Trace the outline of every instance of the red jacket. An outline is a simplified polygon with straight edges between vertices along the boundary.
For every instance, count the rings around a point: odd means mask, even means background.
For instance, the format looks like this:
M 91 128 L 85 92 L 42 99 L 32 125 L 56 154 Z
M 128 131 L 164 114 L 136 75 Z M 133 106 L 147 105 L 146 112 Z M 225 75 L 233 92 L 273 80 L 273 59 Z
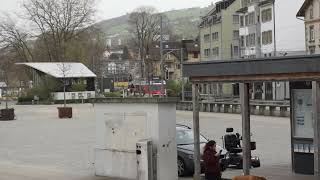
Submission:
M 204 151 L 203 157 L 205 168 L 205 173 L 209 173 L 213 174 L 217 176 L 221 175 L 221 170 L 219 161 L 219 157 L 216 157 L 217 152 L 216 152 L 213 150 L 208 149 Z

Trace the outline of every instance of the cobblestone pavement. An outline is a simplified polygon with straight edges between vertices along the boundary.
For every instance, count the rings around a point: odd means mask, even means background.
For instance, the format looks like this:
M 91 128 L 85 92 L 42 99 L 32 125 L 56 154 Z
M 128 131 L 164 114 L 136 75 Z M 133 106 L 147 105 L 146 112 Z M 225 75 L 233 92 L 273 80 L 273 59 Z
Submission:
M 0 122 L 0 180 L 41 179 L 62 179 L 99 180 L 104 178 L 95 177 L 94 172 L 93 163 L 94 155 L 93 151 L 95 143 L 95 126 L 93 106 L 89 104 L 82 105 L 72 105 L 74 108 L 74 118 L 61 120 L 57 118 L 57 106 L 54 105 L 50 106 L 15 106 L 17 117 L 17 121 L 5 122 Z M 261 158 L 262 168 L 284 167 L 290 170 L 289 166 L 291 162 L 290 157 L 290 126 L 289 119 L 276 117 L 266 117 L 252 116 L 252 128 L 253 138 L 257 143 L 257 150 L 253 153 Z M 233 127 L 241 133 L 241 124 L 240 115 L 226 114 L 202 113 L 200 123 L 202 134 L 220 143 L 226 127 Z M 187 112 L 177 111 L 177 123 L 189 125 L 192 125 L 192 112 Z M 241 171 L 236 170 L 228 171 L 229 176 L 241 174 Z M 190 178 L 181 178 L 184 179 L 192 179 Z

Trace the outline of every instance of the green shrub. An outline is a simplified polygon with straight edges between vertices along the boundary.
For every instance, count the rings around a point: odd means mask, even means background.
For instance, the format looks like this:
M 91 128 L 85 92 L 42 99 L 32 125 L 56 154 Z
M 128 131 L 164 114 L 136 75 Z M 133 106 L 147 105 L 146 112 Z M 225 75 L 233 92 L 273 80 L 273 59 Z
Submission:
M 18 100 L 18 102 L 22 103 L 25 102 L 32 102 L 33 98 L 34 97 L 30 98 L 32 97 L 19 97 Z
M 122 97 L 122 94 L 119 92 L 107 92 L 109 93 L 105 93 L 104 96 L 107 97 Z
M 85 91 L 86 89 L 86 85 L 83 83 L 74 83 L 76 84 L 72 84 L 71 89 L 72 93 L 73 92 Z
M 26 92 L 22 97 L 21 95 L 18 99 L 19 102 L 30 102 L 35 99 L 33 98 L 36 96 L 38 97 L 40 101 L 45 101 L 50 99 L 51 97 L 49 88 L 47 86 L 41 85 L 43 86 L 38 86 L 30 89 L 26 91 Z
M 167 81 L 166 87 L 167 95 L 169 97 L 179 97 L 181 93 L 181 86 L 179 82 L 172 80 L 168 81 Z

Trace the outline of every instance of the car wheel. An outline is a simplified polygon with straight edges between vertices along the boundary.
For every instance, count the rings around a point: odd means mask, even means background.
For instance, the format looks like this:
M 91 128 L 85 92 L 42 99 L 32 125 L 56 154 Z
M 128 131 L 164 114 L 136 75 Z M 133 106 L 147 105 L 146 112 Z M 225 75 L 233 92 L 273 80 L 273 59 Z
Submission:
M 186 166 L 184 161 L 180 158 L 179 157 L 177 162 L 178 170 L 178 176 L 181 177 L 185 176 L 186 174 Z

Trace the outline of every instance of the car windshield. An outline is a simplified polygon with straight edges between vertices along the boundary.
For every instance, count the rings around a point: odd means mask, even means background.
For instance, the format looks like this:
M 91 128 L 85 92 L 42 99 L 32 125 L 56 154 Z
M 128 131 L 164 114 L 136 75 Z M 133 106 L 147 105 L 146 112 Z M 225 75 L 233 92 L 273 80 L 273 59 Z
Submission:
M 150 89 L 153 91 L 157 91 L 161 90 L 161 86 L 157 85 L 154 85 L 150 86 Z
M 189 130 L 177 130 L 176 135 L 176 140 L 178 145 L 189 145 L 194 143 L 194 140 L 193 131 L 188 129 Z M 205 138 L 201 135 L 200 136 L 200 143 L 207 143 L 207 139 Z

